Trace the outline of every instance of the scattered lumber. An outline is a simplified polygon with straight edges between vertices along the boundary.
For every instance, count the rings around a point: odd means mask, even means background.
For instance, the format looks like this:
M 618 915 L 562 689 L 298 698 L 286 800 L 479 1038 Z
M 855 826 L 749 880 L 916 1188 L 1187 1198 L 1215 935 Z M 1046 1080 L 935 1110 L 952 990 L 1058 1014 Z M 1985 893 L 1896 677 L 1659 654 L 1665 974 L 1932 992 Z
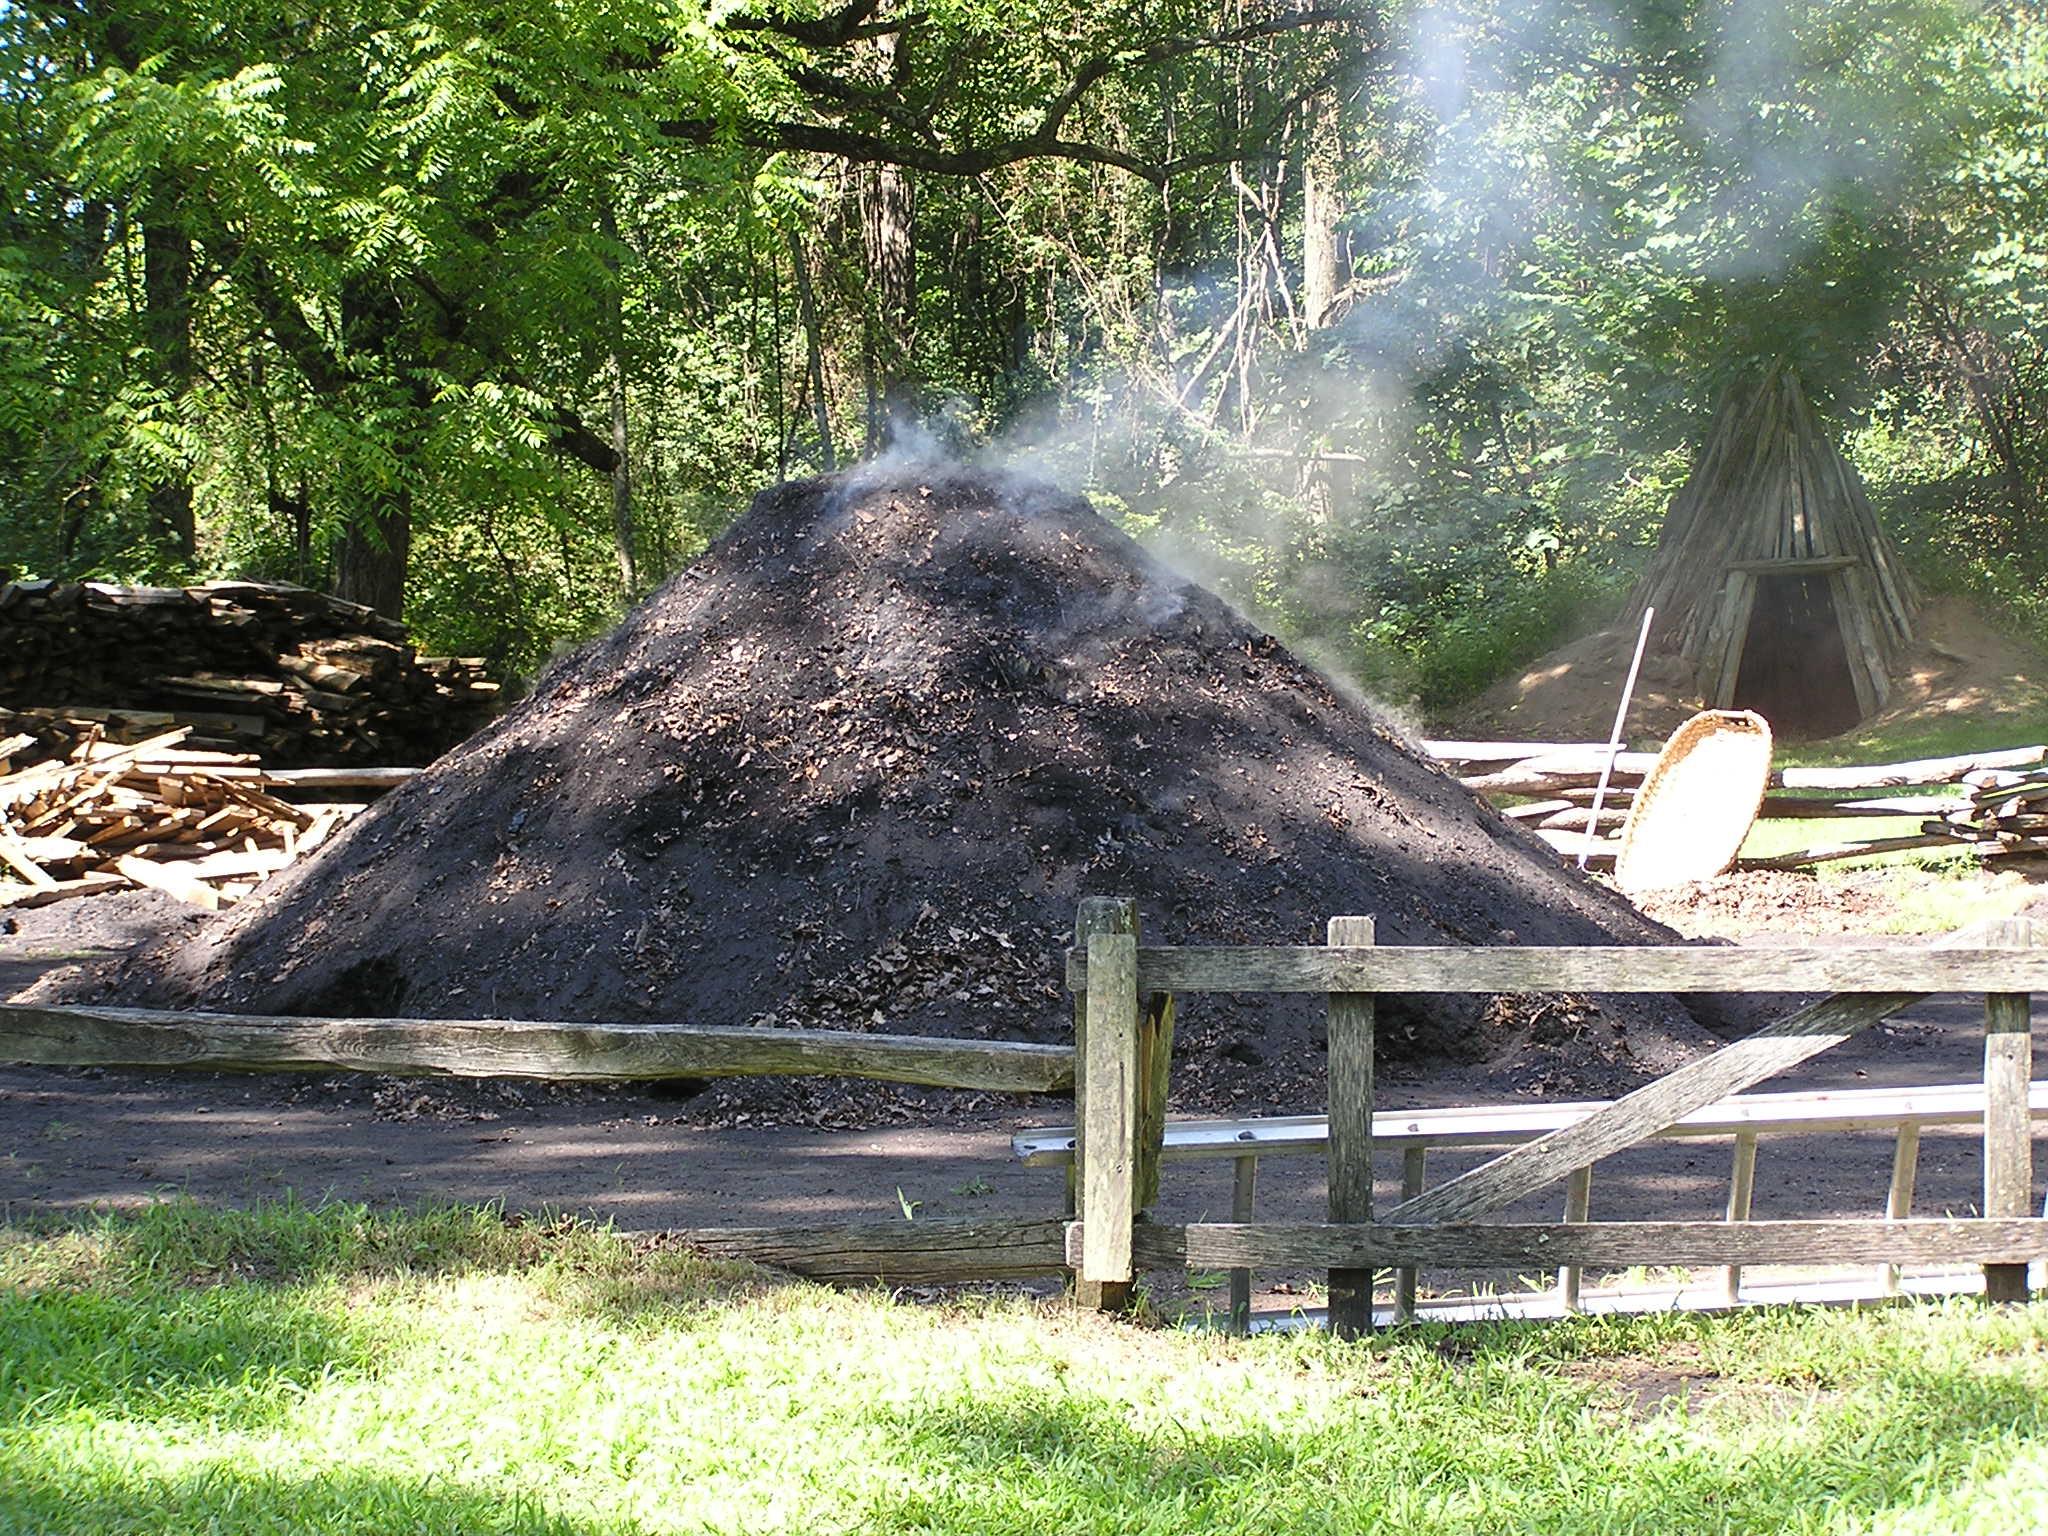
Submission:
M 1784 768 L 1773 771 L 1759 818 L 1878 819 L 1910 824 L 1884 830 L 1889 835 L 1848 840 L 1770 857 L 1738 860 L 1738 869 L 1791 869 L 1897 850 L 1967 845 L 1987 860 L 2048 856 L 2048 745 L 1955 756 L 1838 768 Z M 1508 818 L 1531 827 L 1569 859 L 1589 844 L 1587 820 L 1599 771 L 1610 750 L 1602 743 L 1439 741 L 1424 746 L 1469 788 L 1496 801 Z M 1596 834 L 1590 841 L 1593 862 L 1611 861 L 1617 845 L 1612 835 L 1625 820 L 1655 754 L 1618 752 Z M 1928 793 L 1954 787 L 1964 793 Z
M 231 905 L 270 875 L 321 847 L 342 823 L 364 808 L 359 804 L 292 804 L 266 792 L 282 776 L 266 772 L 253 755 L 183 747 L 191 728 L 181 726 L 127 746 L 103 741 L 91 733 L 63 757 L 0 774 L 0 906 L 33 906 L 120 889 L 149 887 L 210 911 Z
M 29 736 L 43 757 L 63 757 L 96 727 L 100 739 L 125 742 L 184 726 L 196 747 L 260 751 L 272 765 L 417 764 L 429 761 L 482 725 L 499 704 L 499 689 L 477 658 L 422 658 L 415 653 L 404 626 L 360 606 L 293 585 L 221 581 L 171 589 L 28 580 L 0 587 L 0 773 L 29 748 L 18 740 Z
M 1972 791 L 1967 804 L 1921 824 L 1923 832 L 1940 840 L 1971 845 L 1987 860 L 2048 855 L 2048 769 L 2037 769 L 2030 775 L 1986 772 L 1972 777 Z

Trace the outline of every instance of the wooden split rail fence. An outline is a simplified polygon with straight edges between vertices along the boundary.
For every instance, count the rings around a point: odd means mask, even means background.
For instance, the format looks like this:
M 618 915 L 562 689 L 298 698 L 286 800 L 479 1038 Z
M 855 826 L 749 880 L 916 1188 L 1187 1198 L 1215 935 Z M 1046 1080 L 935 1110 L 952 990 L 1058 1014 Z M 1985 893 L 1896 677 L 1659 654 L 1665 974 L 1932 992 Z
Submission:
M 1839 819 L 1849 823 L 1883 821 L 1883 836 L 1860 837 L 1766 857 L 1737 860 L 1738 869 L 1788 869 L 1903 849 L 1970 847 L 1987 859 L 2048 853 L 2048 747 L 2032 746 L 1963 756 L 1844 767 L 1787 767 L 1773 770 L 1758 818 Z M 1423 742 L 1430 755 L 1476 792 L 1500 803 L 1504 815 L 1530 826 L 1560 849 L 1576 855 L 1585 838 L 1603 768 L 1613 761 L 1591 848 L 1592 861 L 1611 860 L 1636 792 L 1658 757 L 1655 752 L 1619 752 L 1599 743 L 1445 741 Z
M 1982 1264 L 1991 1299 L 2024 1298 L 2028 1262 L 2048 1256 L 2048 1218 L 2032 1216 L 2030 992 L 2048 987 L 2048 951 L 2026 919 L 1981 924 L 1935 946 L 1852 949 L 1375 947 L 1369 918 L 1333 918 L 1324 947 L 1142 947 L 1130 902 L 1086 903 L 1067 971 L 1081 1029 L 1077 1125 L 1079 1219 L 1067 1239 L 1086 1302 L 1115 1307 L 1142 1269 L 1327 1268 L 1332 1329 L 1352 1336 L 1371 1327 L 1371 1275 L 1380 1269 L 1722 1266 L 1774 1263 Z M 1587 1221 L 1585 1169 L 1843 1041 L 1933 992 L 1986 995 L 1983 1097 L 1985 1213 L 1979 1218 L 1756 1221 Z M 1376 993 L 1679 993 L 1825 991 L 1833 995 L 1433 1188 L 1418 1188 L 1387 1212 L 1373 1212 L 1373 1036 Z M 1148 1020 L 1172 1017 L 1171 995 L 1208 991 L 1324 994 L 1329 1000 L 1328 1222 L 1156 1224 L 1143 1218 L 1157 1188 L 1164 1116 L 1148 1100 L 1164 1074 L 1148 1057 Z M 1499 1212 L 1562 1181 L 1574 1181 L 1563 1223 L 1502 1223 Z
M 1803 1262 L 1982 1264 L 1992 1298 L 2025 1296 L 2027 1262 L 2048 1256 L 2048 1219 L 2030 1217 L 2032 1093 L 2028 995 L 2048 988 L 2048 949 L 2025 920 L 1982 925 L 1931 948 L 1834 949 L 1376 947 L 1370 918 L 1333 918 L 1324 947 L 1144 947 L 1132 900 L 1084 901 L 1066 971 L 1076 1005 L 1074 1047 L 796 1029 L 721 1029 L 669 1024 L 279 1017 L 0 1003 L 0 1062 L 257 1071 L 329 1070 L 607 1081 L 764 1075 L 840 1075 L 1006 1093 L 1075 1092 L 1077 1124 L 1068 1140 L 1077 1218 L 699 1229 L 677 1235 L 701 1248 L 835 1281 L 945 1283 L 1072 1272 L 1083 1305 L 1121 1307 L 1140 1269 L 1327 1268 L 1333 1328 L 1351 1334 L 1370 1326 L 1374 1271 Z M 1769 1114 L 1768 1096 L 1729 1097 L 1935 992 L 1987 993 L 1983 1086 L 1921 1090 L 1877 1118 L 1900 1129 L 1900 1167 L 1922 1124 L 1982 1118 L 1986 1165 L 1983 1218 L 1931 1220 L 1906 1217 L 1911 1173 L 1897 1174 L 1884 1220 L 1599 1223 L 1584 1219 L 1592 1164 L 1652 1135 L 1735 1133 L 1742 1189 L 1742 1115 Z M 1516 1133 L 1459 1131 L 1441 1118 L 1499 1112 L 1449 1111 L 1405 1140 L 1374 1113 L 1372 1065 L 1376 993 L 1830 991 L 1835 994 L 1612 1103 L 1532 1109 Z M 1309 993 L 1328 997 L 1332 1113 L 1309 1135 L 1298 1120 L 1230 1134 L 1294 1138 L 1325 1153 L 1330 1174 L 1328 1222 L 1256 1223 L 1247 1200 L 1232 1223 L 1160 1224 L 1145 1218 L 1158 1196 L 1161 1163 L 1214 1131 L 1167 1123 L 1166 1106 L 1176 995 L 1207 991 Z M 1484 1140 L 1520 1142 L 1478 1168 L 1426 1189 L 1423 1148 Z M 1372 1161 L 1376 1138 L 1404 1150 L 1404 1200 L 1384 1213 L 1373 1210 Z M 1504 1224 L 1496 1213 L 1562 1180 L 1569 1185 L 1564 1223 Z M 1838 1127 L 1840 1108 L 1809 1114 L 1805 1128 Z
M 810 1029 L 468 1019 L 302 1017 L 0 1003 L 0 1063 L 261 1072 L 346 1070 L 406 1076 L 507 1077 L 588 1083 L 763 1076 L 842 1076 L 966 1090 L 1021 1094 L 1063 1093 L 1075 1086 L 1075 1054 L 1069 1046 Z M 938 1284 L 1059 1274 L 1065 1270 L 1065 1216 L 1052 1214 L 1033 1220 L 887 1222 L 791 1227 L 721 1227 L 674 1234 L 709 1253 L 773 1265 L 832 1282 Z

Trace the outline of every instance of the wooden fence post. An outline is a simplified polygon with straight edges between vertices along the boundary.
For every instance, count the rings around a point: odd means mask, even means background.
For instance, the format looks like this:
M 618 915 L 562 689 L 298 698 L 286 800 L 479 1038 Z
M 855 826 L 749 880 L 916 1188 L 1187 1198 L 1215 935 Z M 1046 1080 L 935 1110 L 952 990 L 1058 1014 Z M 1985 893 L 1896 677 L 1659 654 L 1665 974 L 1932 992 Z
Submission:
M 1984 1188 L 1983 1215 L 1989 1219 L 2031 1214 L 2032 1159 L 2029 1099 L 2032 1072 L 2031 997 L 2024 993 L 1993 993 L 1986 996 L 1985 1051 Z M 2028 1272 L 2025 1264 L 1990 1264 L 1983 1269 L 1986 1300 L 1996 1302 L 2025 1302 L 2028 1298 Z M 1992 944 L 2028 948 L 2034 943 L 2033 924 L 2025 918 L 2002 922 Z
M 1328 1213 L 1332 1223 L 1364 1223 L 1372 1220 L 1373 1190 L 1372 1143 L 1375 1002 L 1371 993 L 1331 993 L 1328 1000 Z M 1328 1324 L 1336 1337 L 1355 1338 L 1372 1331 L 1372 1269 L 1331 1269 L 1329 1273 Z M 1375 923 L 1371 917 L 1333 917 L 1327 927 L 1327 943 L 1332 946 L 1371 946 L 1375 941 Z
M 1082 904 L 1075 936 L 1088 955 L 1087 989 L 1077 1000 L 1077 1144 L 1079 1214 L 1083 1223 L 1081 1263 L 1075 1290 L 1081 1306 L 1113 1312 L 1128 1306 L 1133 1281 L 1132 1224 L 1135 1218 L 1141 1078 L 1137 984 L 1137 914 L 1134 900 L 1096 898 Z
M 1074 1154 L 1068 1166 L 1068 1215 L 1080 1217 L 1082 1174 L 1085 1163 L 1086 1116 L 1087 994 L 1085 987 L 1074 990 L 1074 1056 L 1075 1066 L 1074 1101 L 1075 1131 Z M 1136 901 L 1128 898 L 1086 897 L 1078 904 L 1073 947 L 1085 958 L 1090 936 L 1096 932 L 1137 934 L 1138 918 Z

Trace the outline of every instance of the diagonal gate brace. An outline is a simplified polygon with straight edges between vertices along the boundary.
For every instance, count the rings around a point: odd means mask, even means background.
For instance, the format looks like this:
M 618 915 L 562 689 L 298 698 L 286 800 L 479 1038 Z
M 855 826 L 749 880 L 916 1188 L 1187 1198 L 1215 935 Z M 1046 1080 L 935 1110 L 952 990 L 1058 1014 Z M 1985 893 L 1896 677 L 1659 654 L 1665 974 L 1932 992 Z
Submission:
M 1570 1126 L 1517 1147 L 1385 1212 L 1381 1223 L 1407 1225 L 1470 1221 L 1496 1212 L 1599 1159 L 1617 1153 L 1696 1111 L 1818 1054 L 1915 1003 L 1927 993 L 1835 994 L 1626 1095 Z M 2009 925 L 1981 923 L 1943 938 L 1935 948 L 1974 948 L 2013 942 Z

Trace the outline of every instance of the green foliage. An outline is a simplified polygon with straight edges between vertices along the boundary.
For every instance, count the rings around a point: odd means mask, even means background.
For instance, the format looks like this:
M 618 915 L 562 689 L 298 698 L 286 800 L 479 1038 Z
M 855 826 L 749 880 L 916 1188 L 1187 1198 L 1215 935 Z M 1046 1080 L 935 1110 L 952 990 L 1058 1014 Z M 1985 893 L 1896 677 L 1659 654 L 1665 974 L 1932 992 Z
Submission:
M 1642 558 L 1722 380 L 1761 358 L 1790 358 L 1846 425 L 1927 570 L 2031 609 L 2048 543 L 2048 33 L 2032 10 L 1908 0 L 1552 5 L 1524 15 L 1461 5 L 1308 25 L 1303 8 L 1221 10 L 1184 0 L 1134 13 L 1036 0 L 1026 9 L 750 4 L 719 11 L 593 0 L 516 13 L 466 0 L 340 0 L 297 13 L 131 1 L 86 11 L 40 3 L 0 9 L 0 565 L 32 574 L 173 578 L 211 572 L 370 582 L 380 530 L 410 533 L 403 597 L 427 644 L 528 669 L 679 567 L 760 485 L 873 451 L 906 398 L 949 445 L 1023 457 L 1087 492 L 1240 601 L 1390 692 L 1439 708 L 1602 614 Z M 880 162 L 898 161 L 909 268 L 884 274 Z M 1324 316 L 1307 315 L 1309 255 L 1329 249 L 1340 286 Z M 613 435 L 626 441 L 627 519 L 614 520 Z M 1953 508 L 1913 487 L 1971 486 Z M 189 548 L 176 527 L 181 496 L 197 511 Z M 1333 201 L 1310 210 L 1311 168 Z

